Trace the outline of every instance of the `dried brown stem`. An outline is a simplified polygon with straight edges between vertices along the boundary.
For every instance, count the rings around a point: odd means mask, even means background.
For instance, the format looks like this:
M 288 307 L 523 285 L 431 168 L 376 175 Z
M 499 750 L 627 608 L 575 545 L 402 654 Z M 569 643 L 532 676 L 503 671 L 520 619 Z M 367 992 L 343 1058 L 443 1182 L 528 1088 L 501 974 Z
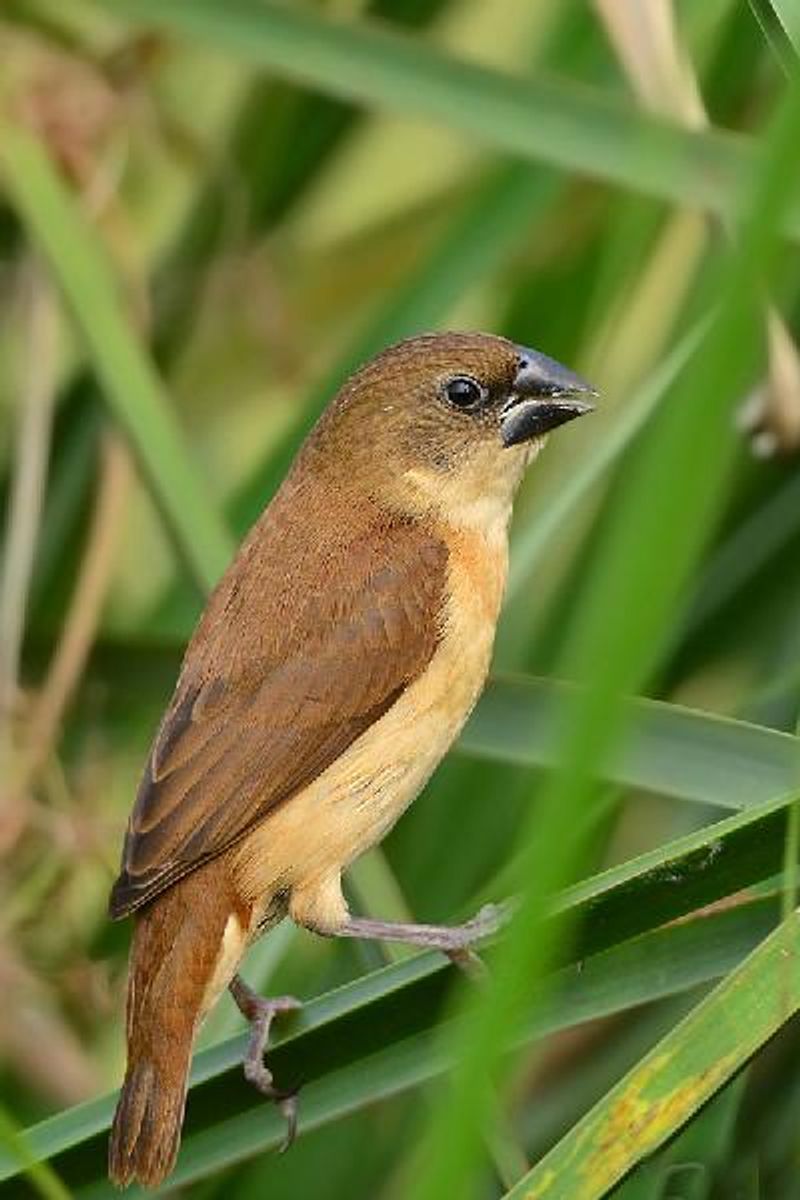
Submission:
M 131 465 L 128 451 L 117 434 L 108 433 L 103 441 L 98 489 L 92 519 L 80 572 L 63 627 L 60 640 L 51 662 L 45 682 L 31 709 L 25 748 L 17 780 L 17 789 L 27 790 L 52 751 L 70 698 L 81 676 L 96 633 L 109 583 L 119 542 L 120 524 L 131 480 Z

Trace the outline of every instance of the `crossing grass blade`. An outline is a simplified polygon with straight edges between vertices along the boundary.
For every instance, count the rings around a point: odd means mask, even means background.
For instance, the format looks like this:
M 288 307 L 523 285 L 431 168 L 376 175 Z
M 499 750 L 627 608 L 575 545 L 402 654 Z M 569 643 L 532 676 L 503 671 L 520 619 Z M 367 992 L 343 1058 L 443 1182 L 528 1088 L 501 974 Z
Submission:
M 694 135 L 618 106 L 593 89 L 555 80 L 524 80 L 445 55 L 428 44 L 369 24 L 339 21 L 317 11 L 261 0 L 231 0 L 222 8 L 212 0 L 104 0 L 116 12 L 139 24 L 194 38 L 316 89 L 359 103 L 441 121 L 484 141 L 490 148 L 538 160 L 683 204 L 703 206 L 721 214 L 734 215 L 732 203 L 751 163 L 752 149 L 742 140 L 717 131 Z M 795 201 L 782 218 L 783 229 L 800 236 L 800 206 Z
M 392 965 L 309 1002 L 291 1026 L 279 1029 L 271 1059 L 275 1071 L 291 1075 L 312 1071 L 303 1095 L 302 1128 L 307 1130 L 439 1075 L 449 1061 L 431 1040 L 446 995 L 450 969 L 440 956 L 425 953 Z M 579 957 L 555 975 L 552 1000 L 520 1033 L 521 1041 L 696 987 L 732 968 L 779 919 L 781 897 L 777 891 L 717 913 L 640 934 L 615 943 L 613 916 L 621 886 L 639 915 L 661 918 L 664 906 L 651 904 L 659 890 L 670 892 L 668 880 L 648 868 L 638 896 L 631 894 L 630 882 L 598 881 L 594 897 L 565 896 L 562 903 L 584 913 L 593 945 L 582 945 Z M 240 1064 L 245 1040 L 239 1035 L 199 1054 L 194 1065 L 185 1148 L 176 1173 L 164 1192 L 280 1143 L 283 1135 L 282 1120 L 243 1083 Z M 104 1155 L 98 1140 L 110 1125 L 114 1096 L 73 1108 L 25 1132 L 33 1158 L 53 1160 L 67 1180 L 76 1180 L 75 1195 L 87 1200 L 114 1195 L 104 1178 Z M 1 1199 L 19 1196 L 19 1165 L 13 1156 L 0 1156 Z M 347 1031 L 355 1020 L 359 1028 L 358 1051 L 348 1044 Z M 670 889 L 680 907 L 683 889 Z M 387 1044 L 386 1029 L 394 1030 Z
M 16 1125 L 3 1106 L 0 1106 L 0 1145 L 10 1161 L 18 1164 L 28 1185 L 43 1200 L 69 1200 L 71 1195 L 50 1164 L 37 1158 L 28 1145 L 26 1137 L 17 1129 Z
M 800 1007 L 800 956 L 798 952 L 800 913 L 792 913 L 769 937 L 615 1086 L 523 1180 L 507 1193 L 507 1200 L 599 1200 L 634 1166 L 674 1134 Z
M 725 809 L 736 809 L 754 806 L 794 788 L 797 777 L 798 743 L 793 736 L 760 726 L 687 709 L 681 706 L 638 699 L 629 703 L 629 724 L 620 751 L 600 769 L 603 777 L 614 782 Z M 458 744 L 460 750 L 478 757 L 530 766 L 554 766 L 559 760 L 559 722 L 575 694 L 574 689 L 551 680 L 499 676 L 492 680 Z

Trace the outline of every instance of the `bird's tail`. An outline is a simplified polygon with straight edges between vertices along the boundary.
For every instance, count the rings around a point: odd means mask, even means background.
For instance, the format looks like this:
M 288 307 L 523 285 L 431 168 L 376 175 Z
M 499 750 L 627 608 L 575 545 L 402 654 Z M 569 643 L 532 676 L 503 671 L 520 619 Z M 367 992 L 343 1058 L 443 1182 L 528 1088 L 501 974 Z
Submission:
M 148 1187 L 158 1186 L 172 1170 L 179 1149 L 193 1043 L 200 1020 L 234 974 L 245 945 L 244 931 L 224 882 L 205 878 L 215 863 L 210 863 L 163 893 L 137 914 L 130 961 L 127 1009 L 127 1069 L 112 1126 L 109 1147 L 109 1177 L 120 1188 L 136 1180 Z
M 177 1155 L 181 1136 L 190 1054 L 190 1049 L 183 1054 L 183 1063 L 175 1070 L 164 1070 L 164 1064 L 147 1059 L 134 1062 L 128 1067 L 113 1122 L 109 1147 L 109 1175 L 115 1186 L 124 1187 L 136 1179 L 149 1188 L 158 1185 L 172 1171 Z

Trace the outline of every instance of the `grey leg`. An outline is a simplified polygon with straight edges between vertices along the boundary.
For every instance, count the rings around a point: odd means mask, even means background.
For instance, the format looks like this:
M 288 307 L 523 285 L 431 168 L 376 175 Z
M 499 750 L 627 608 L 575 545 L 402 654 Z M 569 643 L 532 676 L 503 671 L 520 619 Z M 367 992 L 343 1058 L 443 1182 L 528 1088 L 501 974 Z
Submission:
M 275 1102 L 287 1122 L 287 1133 L 280 1152 L 289 1148 L 295 1138 L 297 1126 L 297 1092 L 278 1089 L 274 1084 L 272 1074 L 264 1062 L 264 1056 L 273 1019 L 279 1014 L 296 1010 L 301 1007 L 300 1001 L 290 995 L 267 999 L 260 996 L 249 987 L 237 973 L 228 988 L 237 1006 L 251 1026 L 251 1036 L 244 1062 L 244 1073 L 247 1080 L 265 1096 Z
M 391 922 L 359 917 L 349 917 L 345 924 L 336 930 L 336 936 L 397 941 L 432 949 L 437 949 L 454 956 L 469 949 L 473 944 L 497 932 L 509 916 L 505 909 L 495 905 L 487 905 L 472 919 L 461 925 L 454 926 Z

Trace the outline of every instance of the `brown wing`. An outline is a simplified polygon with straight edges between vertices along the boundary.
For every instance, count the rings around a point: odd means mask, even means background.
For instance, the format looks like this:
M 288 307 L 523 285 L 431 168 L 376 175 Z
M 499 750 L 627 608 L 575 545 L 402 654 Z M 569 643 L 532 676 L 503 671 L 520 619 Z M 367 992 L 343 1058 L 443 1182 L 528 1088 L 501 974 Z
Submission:
M 114 918 L 129 914 L 190 870 L 223 851 L 274 808 L 307 785 L 393 704 L 430 661 L 438 640 L 447 555 L 446 547 L 413 525 L 400 524 L 370 535 L 352 552 L 328 562 L 316 595 L 296 595 L 269 610 L 284 614 L 287 634 L 266 640 L 241 629 L 239 637 L 219 636 L 219 652 L 206 654 L 202 671 L 194 673 L 189 652 L 174 696 L 157 735 L 130 820 L 123 851 L 121 873 L 111 893 L 110 910 Z M 230 618 L 230 600 L 221 609 Z

